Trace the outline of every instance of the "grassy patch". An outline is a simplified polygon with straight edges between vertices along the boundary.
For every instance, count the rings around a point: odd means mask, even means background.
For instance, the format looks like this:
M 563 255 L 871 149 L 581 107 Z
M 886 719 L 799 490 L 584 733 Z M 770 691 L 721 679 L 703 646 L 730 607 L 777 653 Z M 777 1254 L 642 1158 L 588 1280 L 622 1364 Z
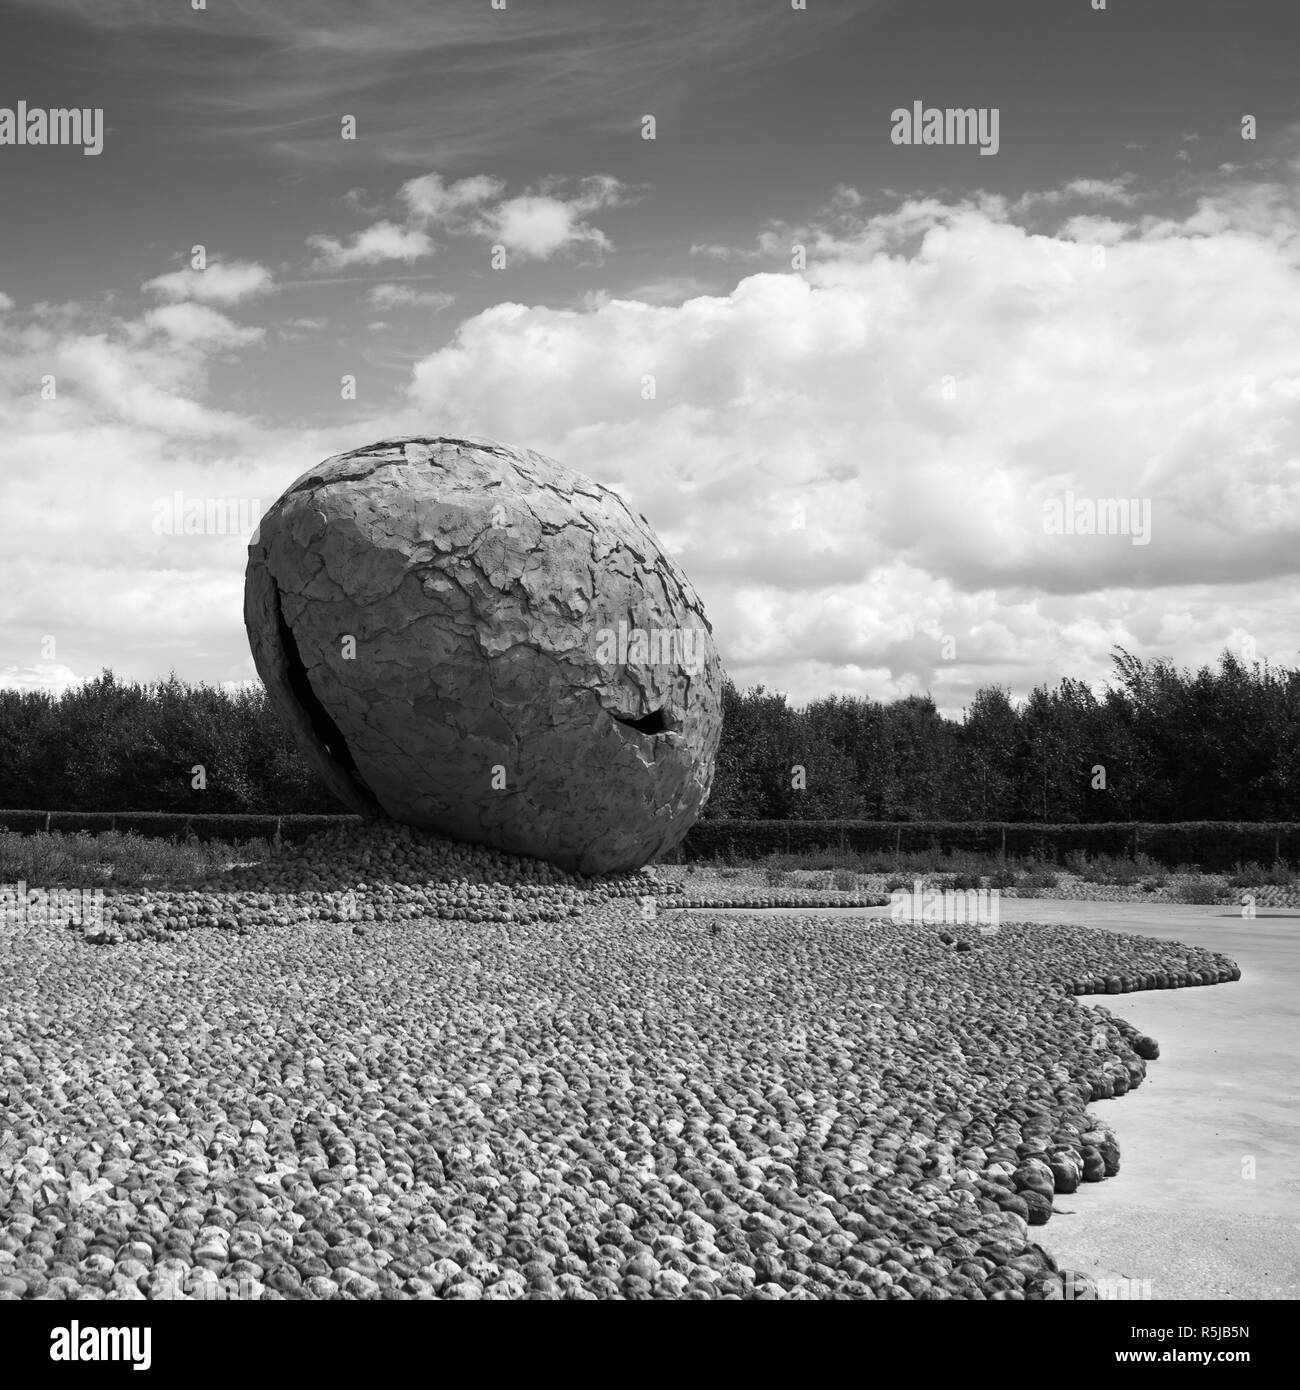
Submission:
M 271 852 L 264 838 L 236 846 L 222 841 L 179 841 L 139 836 L 133 832 L 107 831 L 94 835 L 84 831 L 76 834 L 38 832 L 30 835 L 0 829 L 0 881 L 8 883 L 23 881 L 32 886 L 74 885 L 89 886 L 139 886 L 151 879 L 164 878 L 177 881 L 197 881 L 231 863 L 262 860 Z

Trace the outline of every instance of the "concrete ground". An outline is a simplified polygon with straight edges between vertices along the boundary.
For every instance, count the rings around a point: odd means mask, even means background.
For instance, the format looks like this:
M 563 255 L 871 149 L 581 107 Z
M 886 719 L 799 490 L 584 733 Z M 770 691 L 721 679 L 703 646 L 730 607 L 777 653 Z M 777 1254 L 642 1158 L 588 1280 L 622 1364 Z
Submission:
M 1158 1041 L 1161 1051 L 1141 1086 L 1123 1096 L 1090 1106 L 1118 1134 L 1122 1167 L 1117 1177 L 1056 1197 L 1053 1218 L 1034 1235 L 1062 1266 L 1102 1279 L 1140 1281 L 1118 1286 L 1138 1298 L 1235 1300 L 1300 1298 L 1300 928 L 1300 911 L 1264 909 L 1251 921 L 1222 906 L 1007 899 L 1002 904 L 1002 919 L 1068 923 L 1184 941 L 1223 953 L 1241 965 L 1242 980 L 1218 986 L 1090 997 Z
M 1099 1277 L 1149 1281 L 1151 1299 L 1294 1299 L 1300 1296 L 1300 1110 L 1297 1071 L 1300 1048 L 1300 912 L 1263 910 L 1253 921 L 1222 907 L 1036 901 L 1003 905 L 1005 919 L 1071 922 L 1187 942 L 1221 952 L 1238 961 L 1242 980 L 1225 985 L 1094 998 L 1160 1042 L 1161 1052 L 1140 1088 L 1092 1107 L 1118 1134 L 1122 1164 L 1119 1176 L 1056 1199 L 1057 1211 L 1038 1238 L 1062 1265 Z

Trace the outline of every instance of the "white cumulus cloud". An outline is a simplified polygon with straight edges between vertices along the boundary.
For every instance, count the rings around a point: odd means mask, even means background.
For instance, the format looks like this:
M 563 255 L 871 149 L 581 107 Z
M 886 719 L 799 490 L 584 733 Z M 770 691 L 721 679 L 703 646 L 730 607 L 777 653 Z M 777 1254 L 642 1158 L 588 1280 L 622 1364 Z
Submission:
M 38 663 L 30 666 L 9 665 L 0 667 L 0 688 L 26 692 L 42 691 L 57 695 L 83 682 L 69 666 L 56 663 Z
M 502 245 L 510 252 L 525 259 L 547 260 L 564 251 L 587 246 L 602 252 L 612 247 L 605 233 L 586 219 L 593 213 L 620 205 L 628 195 L 618 180 L 606 175 L 593 175 L 578 181 L 567 194 L 565 181 L 551 178 L 510 198 L 504 198 L 505 181 L 489 175 L 473 175 L 448 184 L 435 172 L 406 181 L 399 194 L 411 222 L 419 226 L 435 226 L 453 236 L 476 235 Z
M 319 233 L 309 237 L 307 243 L 317 254 L 315 265 L 318 269 L 335 270 L 357 265 L 367 265 L 389 260 L 409 262 L 434 253 L 434 245 L 428 234 L 416 228 L 404 227 L 390 221 L 381 221 L 354 235 L 349 244 Z
M 205 303 L 233 304 L 271 292 L 276 288 L 273 275 L 269 269 L 257 263 L 240 261 L 212 261 L 203 270 L 187 268 L 159 276 L 145 282 L 143 288 L 175 300 L 195 300 Z
M 260 340 L 265 336 L 262 328 L 237 324 L 226 316 L 207 306 L 189 302 L 180 302 L 148 310 L 144 316 L 144 322 L 167 333 L 175 340 L 214 349 L 229 349 L 241 347 Z
M 483 235 L 498 241 L 510 251 L 530 259 L 547 260 L 563 250 L 586 245 L 602 251 L 611 249 L 611 243 L 605 233 L 585 220 L 589 215 L 605 208 L 618 206 L 623 200 L 621 185 L 614 178 L 596 175 L 583 180 L 577 193 L 569 198 L 560 197 L 551 187 L 505 200 L 493 208 L 485 209 L 477 220 L 477 230 Z
M 1244 623 L 1267 651 L 1285 642 L 1267 595 L 1300 571 L 1300 214 L 1294 189 L 1225 186 L 1182 217 L 1108 222 L 1105 243 L 1027 231 L 1000 197 L 906 199 L 890 211 L 868 215 L 861 200 L 842 194 L 823 220 L 767 230 L 772 246 L 809 245 L 807 273 L 751 274 L 729 293 L 668 304 L 595 297 L 580 310 L 502 302 L 462 322 L 453 340 L 415 366 L 410 394 L 416 409 L 437 409 L 450 427 L 540 448 L 634 496 L 697 584 L 741 673 L 802 691 L 861 688 L 862 671 L 883 669 L 950 693 L 1015 672 L 1018 681 L 1104 675 L 1110 646 L 1180 642 L 1168 615 L 1185 612 L 1206 660 Z M 1044 518 L 1067 495 L 1149 506 L 1151 538 L 1052 534 Z M 943 635 L 955 636 L 959 666 L 940 660 Z M 1243 606 L 1225 611 L 1223 584 Z
M 502 180 L 486 175 L 469 176 L 447 186 L 436 172 L 407 180 L 400 190 L 400 195 L 415 220 L 441 222 L 452 214 L 499 197 L 505 186 Z

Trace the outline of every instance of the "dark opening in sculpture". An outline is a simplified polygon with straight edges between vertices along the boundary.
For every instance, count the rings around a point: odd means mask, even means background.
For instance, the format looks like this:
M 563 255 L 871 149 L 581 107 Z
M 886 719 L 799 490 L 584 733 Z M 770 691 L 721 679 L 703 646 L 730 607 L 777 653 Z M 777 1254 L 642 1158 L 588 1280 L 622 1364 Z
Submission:
M 613 717 L 621 723 L 649 735 L 659 734 L 667 731 L 667 724 L 662 710 L 658 709 L 640 718 L 631 718 L 615 714 Z

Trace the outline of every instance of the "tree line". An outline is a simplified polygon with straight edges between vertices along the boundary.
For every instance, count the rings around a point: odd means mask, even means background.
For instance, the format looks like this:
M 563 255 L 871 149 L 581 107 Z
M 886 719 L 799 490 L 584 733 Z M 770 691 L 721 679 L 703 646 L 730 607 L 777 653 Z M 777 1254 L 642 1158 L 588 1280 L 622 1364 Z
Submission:
M 943 717 L 927 695 L 886 702 L 836 695 L 793 709 L 782 694 L 724 683 L 722 737 L 708 818 L 1033 821 L 1057 824 L 1128 820 L 1163 823 L 1186 820 L 1300 821 L 1300 671 L 1241 661 L 1226 651 L 1215 666 L 1189 672 L 1116 649 L 1112 679 L 1100 696 L 1078 679 L 1038 688 L 1017 704 L 1003 687 L 981 687 L 960 720 Z M 178 680 L 128 684 L 108 671 L 62 693 L 0 690 L 0 807 L 11 809 L 209 813 L 327 813 L 341 809 L 300 754 L 260 686 L 231 691 Z
M 779 693 L 724 687 L 724 734 L 709 814 L 758 819 L 968 820 L 1053 823 L 1300 820 L 1300 671 L 1241 661 L 1225 650 L 1215 668 L 1181 671 L 1165 660 L 1145 661 L 1117 648 L 1111 682 L 1099 696 L 1077 678 L 1038 687 L 1018 705 L 1002 687 L 981 687 L 960 721 L 943 717 L 927 695 L 885 703 L 848 696 L 825 697 L 795 711 Z

